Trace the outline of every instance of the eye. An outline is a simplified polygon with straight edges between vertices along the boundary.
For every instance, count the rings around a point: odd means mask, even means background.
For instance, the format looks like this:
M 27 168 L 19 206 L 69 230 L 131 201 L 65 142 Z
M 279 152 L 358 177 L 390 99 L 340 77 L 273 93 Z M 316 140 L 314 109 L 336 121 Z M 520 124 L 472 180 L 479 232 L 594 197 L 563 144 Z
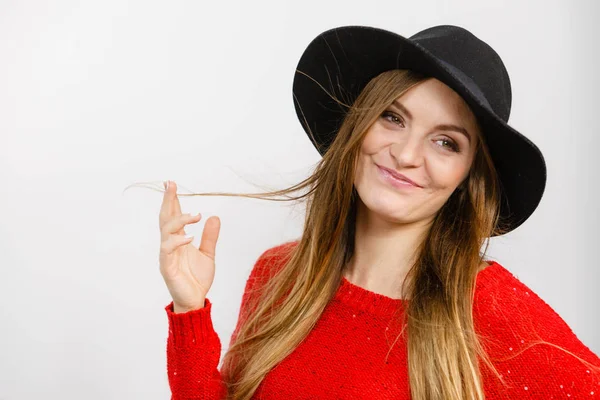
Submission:
M 382 113 L 381 117 L 394 124 L 400 125 L 400 126 L 404 127 L 404 120 L 398 115 L 388 110 L 387 110 Z
M 442 147 L 445 147 L 449 149 L 454 152 L 459 153 L 460 151 L 459 146 L 452 140 L 448 138 L 442 138 L 435 141 L 438 142 L 444 142 L 448 144 L 446 145 L 442 145 Z

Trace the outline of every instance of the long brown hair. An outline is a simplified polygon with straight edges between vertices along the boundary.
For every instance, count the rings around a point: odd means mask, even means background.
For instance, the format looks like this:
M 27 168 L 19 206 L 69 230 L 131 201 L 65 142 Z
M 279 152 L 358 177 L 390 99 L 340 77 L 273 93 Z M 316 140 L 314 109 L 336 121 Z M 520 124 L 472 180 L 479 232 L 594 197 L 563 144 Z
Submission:
M 238 196 L 270 200 L 275 196 L 286 196 L 286 201 L 306 199 L 306 212 L 303 233 L 296 246 L 285 247 L 290 250 L 278 270 L 257 288 L 256 294 L 248 297 L 248 305 L 223 360 L 222 375 L 228 387 L 228 399 L 249 400 L 267 373 L 292 352 L 309 333 L 338 289 L 344 268 L 353 255 L 357 196 L 353 183 L 361 143 L 369 127 L 393 101 L 426 77 L 409 70 L 394 70 L 382 73 L 370 81 L 352 105 L 346 104 L 336 96 L 336 100 L 348 110 L 333 142 L 310 176 L 296 185 L 280 190 L 262 193 L 195 193 L 190 195 Z M 498 178 L 484 140 L 481 136 L 468 177 L 440 209 L 416 253 L 415 261 L 403 284 L 403 291 L 411 299 L 399 322 L 407 327 L 397 335 L 407 335 L 409 385 L 413 400 L 437 399 L 452 400 L 485 399 L 479 365 L 479 358 L 502 380 L 480 343 L 475 332 L 472 311 L 476 276 L 492 236 L 507 231 L 499 217 L 500 188 Z M 288 196 L 304 189 L 308 192 L 295 196 Z M 479 252 L 484 243 L 485 251 Z

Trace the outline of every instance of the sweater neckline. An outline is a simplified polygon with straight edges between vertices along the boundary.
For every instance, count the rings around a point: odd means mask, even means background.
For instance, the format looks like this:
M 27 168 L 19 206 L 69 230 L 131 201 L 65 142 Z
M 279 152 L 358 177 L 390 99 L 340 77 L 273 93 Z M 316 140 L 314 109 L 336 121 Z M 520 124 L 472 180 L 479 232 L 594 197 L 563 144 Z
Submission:
M 408 299 L 395 299 L 382 294 L 371 291 L 350 282 L 346 277 L 342 275 L 339 287 L 335 295 L 335 299 L 353 308 L 361 310 L 371 314 L 387 318 L 392 317 L 397 310 L 405 308 L 408 303 Z M 496 261 L 485 260 L 490 264 L 477 274 L 476 285 L 476 290 L 480 290 L 486 286 L 486 282 L 489 276 L 494 274 L 500 266 Z

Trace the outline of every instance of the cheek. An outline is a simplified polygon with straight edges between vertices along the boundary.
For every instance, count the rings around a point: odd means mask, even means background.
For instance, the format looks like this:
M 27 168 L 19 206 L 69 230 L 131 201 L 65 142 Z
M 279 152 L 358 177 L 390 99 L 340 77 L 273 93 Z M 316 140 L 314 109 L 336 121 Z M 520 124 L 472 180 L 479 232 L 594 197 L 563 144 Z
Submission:
M 454 190 L 462 181 L 468 172 L 467 165 L 460 160 L 454 159 L 456 160 L 445 159 L 447 160 L 434 160 L 429 162 L 427 170 L 431 181 L 431 185 L 433 189 L 444 190 Z
M 376 121 L 369 129 L 365 135 L 362 142 L 361 147 L 361 153 L 364 155 L 371 155 L 381 150 L 386 144 L 386 130 Z
M 365 178 L 365 174 L 368 169 L 368 164 L 369 156 L 361 153 L 358 158 L 356 169 L 354 173 L 354 181 L 355 185 L 360 185 L 362 181 L 363 182 Z
M 380 149 L 379 145 L 374 134 L 367 135 L 363 141 L 358 158 L 355 173 L 355 182 L 359 182 L 364 179 L 365 174 L 370 170 L 371 165 L 369 165 L 373 163 L 373 155 L 377 153 L 378 149 Z

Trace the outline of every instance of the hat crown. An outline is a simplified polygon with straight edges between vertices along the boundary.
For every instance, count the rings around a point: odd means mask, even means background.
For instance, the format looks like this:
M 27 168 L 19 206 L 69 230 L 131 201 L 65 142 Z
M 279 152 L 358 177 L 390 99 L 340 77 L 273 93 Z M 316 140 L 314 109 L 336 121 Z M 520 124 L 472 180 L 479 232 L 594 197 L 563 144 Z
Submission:
M 451 25 L 439 25 L 421 31 L 413 35 L 409 39 L 445 63 L 453 67 L 453 72 L 460 72 L 470 79 L 476 86 L 474 88 L 481 91 L 478 97 L 483 95 L 494 112 L 505 121 L 509 119 L 511 109 L 512 95 L 510 80 L 506 67 L 497 52 L 485 42 L 481 40 L 464 28 Z

